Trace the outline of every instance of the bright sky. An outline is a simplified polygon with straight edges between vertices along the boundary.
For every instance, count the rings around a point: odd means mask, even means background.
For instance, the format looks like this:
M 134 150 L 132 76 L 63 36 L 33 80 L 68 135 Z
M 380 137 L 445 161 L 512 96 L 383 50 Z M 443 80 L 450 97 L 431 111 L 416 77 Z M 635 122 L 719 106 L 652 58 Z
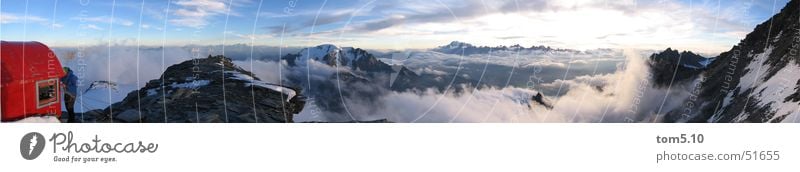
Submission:
M 686 0 L 676 1 L 662 0 L 644 1 L 622 0 L 507 0 L 503 1 L 487 0 L 258 0 L 109 0 L 100 1 L 80 0 L 32 0 L 1 0 L 0 5 L 0 39 L 10 41 L 30 40 L 39 41 L 52 46 L 69 46 L 107 44 L 141 45 L 233 44 L 238 43 L 279 46 L 308 46 L 327 43 L 375 49 L 431 48 L 457 40 L 478 45 L 547 45 L 555 47 L 576 49 L 617 48 L 661 49 L 668 47 L 711 53 L 725 51 L 741 39 L 757 25 L 781 10 L 788 0 Z

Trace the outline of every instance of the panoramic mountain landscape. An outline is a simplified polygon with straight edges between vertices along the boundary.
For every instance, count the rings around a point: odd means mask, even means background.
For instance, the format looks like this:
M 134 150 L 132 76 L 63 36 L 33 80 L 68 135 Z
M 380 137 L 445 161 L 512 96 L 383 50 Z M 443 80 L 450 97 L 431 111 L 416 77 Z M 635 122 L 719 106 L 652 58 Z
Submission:
M 233 123 L 256 122 L 288 123 L 293 122 L 581 122 L 754 122 L 759 123 L 800 122 L 800 58 L 797 54 L 800 41 L 800 0 L 768 2 L 733 2 L 722 4 L 706 2 L 596 2 L 580 3 L 538 2 L 488 4 L 472 1 L 463 4 L 447 1 L 450 13 L 442 13 L 440 9 L 410 10 L 419 6 L 396 8 L 377 2 L 364 3 L 360 10 L 336 5 L 326 7 L 339 10 L 299 13 L 257 13 L 251 24 L 252 33 L 225 30 L 229 23 L 209 23 L 207 19 L 217 17 L 232 17 L 234 25 L 249 16 L 241 11 L 251 5 L 268 6 L 257 2 L 182 1 L 166 3 L 179 7 L 175 13 L 141 9 L 137 12 L 165 23 L 161 27 L 112 17 L 85 17 L 88 22 L 108 23 L 109 28 L 95 28 L 97 32 L 110 31 L 97 39 L 108 43 L 73 45 L 64 41 L 52 41 L 50 47 L 64 67 L 77 71 L 79 82 L 75 110 L 79 122 L 145 122 L 162 123 L 228 122 Z M 580 15 L 599 11 L 607 16 L 598 20 L 616 21 L 639 20 L 635 25 L 620 23 L 581 29 L 571 28 L 571 24 L 535 25 L 550 22 L 548 16 Z M 8 29 L 22 18 L 57 29 L 59 22 L 15 15 L 3 5 L 3 39 L 16 39 Z M 150 42 L 133 39 L 111 40 L 113 26 L 124 27 L 139 24 L 134 33 L 142 34 L 142 29 L 155 31 L 143 35 L 154 38 Z M 511 35 L 479 25 L 497 21 L 497 16 L 518 19 L 507 26 L 522 27 Z M 206 29 L 223 26 L 222 37 L 201 37 Z M 169 32 L 180 33 L 177 40 L 193 37 L 190 42 L 174 43 Z M 737 20 L 738 10 L 750 11 L 744 20 Z M 202 19 L 181 13 L 181 11 L 207 15 Z M 79 24 L 84 30 L 99 26 L 95 24 Z M 237 9 L 238 13 L 226 12 L 218 6 Z M 474 8 L 485 9 L 487 14 L 469 11 Z M 656 21 L 645 17 L 664 14 Z M 385 14 L 386 18 L 376 18 L 368 14 Z M 579 17 L 576 21 L 589 22 L 593 20 Z M 267 24 L 259 23 L 258 17 L 266 18 Z M 516 10 L 523 15 L 513 15 L 509 10 Z M 68 121 L 68 115 L 60 115 L 62 121 Z M 487 30 L 488 38 L 481 32 L 475 30 Z M 184 35 L 187 29 L 195 34 Z
M 791 136 L 800 126 L 800 0 L 229 0 L 0 0 L 0 138 L 0 147 L 5 148 L 1 159 L 7 171 L 165 171 L 398 171 L 796 171 L 800 140 Z

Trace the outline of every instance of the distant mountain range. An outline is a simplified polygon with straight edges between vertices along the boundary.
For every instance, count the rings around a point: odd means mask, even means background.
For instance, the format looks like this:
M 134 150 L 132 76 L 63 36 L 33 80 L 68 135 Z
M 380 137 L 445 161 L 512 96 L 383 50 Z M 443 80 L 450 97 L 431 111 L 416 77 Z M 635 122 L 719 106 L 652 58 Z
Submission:
M 484 54 L 492 52 L 503 51 L 510 51 L 508 50 L 517 51 L 540 51 L 551 52 L 555 51 L 562 52 L 579 52 L 581 51 L 570 49 L 564 49 L 552 48 L 548 46 L 539 45 L 539 46 L 524 47 L 519 45 L 520 44 L 509 46 L 497 46 L 493 47 L 485 46 L 475 46 L 471 44 L 457 41 L 454 41 L 449 44 L 432 49 L 434 51 L 449 54 L 461 55 Z
M 346 115 L 349 111 L 347 104 L 353 101 L 378 102 L 382 95 L 392 92 L 417 92 L 431 89 L 458 93 L 488 86 L 466 76 L 449 73 L 434 74 L 419 72 L 401 64 L 388 64 L 364 49 L 324 44 L 318 46 L 303 48 L 295 53 L 288 53 L 281 57 L 288 65 L 285 85 L 263 82 L 251 73 L 233 64 L 231 59 L 224 56 L 210 56 L 206 58 L 186 61 L 169 67 L 160 78 L 149 81 L 145 86 L 136 91 L 130 92 L 124 100 L 102 110 L 85 112 L 82 117 L 92 122 L 293 122 L 293 116 L 299 113 L 312 103 L 326 112 L 324 122 L 353 122 L 362 121 L 391 122 L 384 119 L 364 119 Z M 660 89 L 686 89 L 692 95 L 687 98 L 671 97 L 687 104 L 674 109 L 664 109 L 662 122 L 786 122 L 789 115 L 797 112 L 800 105 L 800 58 L 797 54 L 800 41 L 800 0 L 791 0 L 788 5 L 770 19 L 759 25 L 738 44 L 717 56 L 708 58 L 689 51 L 679 51 L 671 48 L 652 54 L 646 59 L 651 75 L 652 87 Z M 487 54 L 502 51 L 526 51 L 582 53 L 587 51 L 553 48 L 546 46 L 523 47 L 519 45 L 489 47 L 454 41 L 449 44 L 431 49 L 438 55 L 444 54 L 463 55 Z M 540 92 L 521 102 L 552 109 L 557 100 L 552 101 Z M 326 69 L 314 68 L 321 63 Z M 314 70 L 330 70 L 322 73 Z M 685 87 L 671 87 L 678 84 Z
M 465 84 L 474 86 L 478 82 L 459 76 L 442 76 L 427 74 L 418 74 L 404 66 L 398 65 L 394 68 L 390 65 L 380 60 L 374 55 L 360 48 L 346 47 L 339 47 L 335 45 L 327 44 L 302 49 L 298 53 L 288 54 L 282 58 L 291 66 L 302 66 L 306 61 L 311 60 L 317 61 L 332 66 L 348 67 L 353 73 L 338 73 L 347 75 L 362 76 L 379 77 L 389 76 L 388 74 L 394 74 L 390 81 L 391 85 L 387 85 L 393 90 L 400 91 L 407 91 L 411 89 L 416 89 L 423 90 L 429 88 L 435 88 L 443 90 L 450 85 L 461 85 Z M 441 79 L 442 77 L 447 78 L 455 78 L 452 84 Z

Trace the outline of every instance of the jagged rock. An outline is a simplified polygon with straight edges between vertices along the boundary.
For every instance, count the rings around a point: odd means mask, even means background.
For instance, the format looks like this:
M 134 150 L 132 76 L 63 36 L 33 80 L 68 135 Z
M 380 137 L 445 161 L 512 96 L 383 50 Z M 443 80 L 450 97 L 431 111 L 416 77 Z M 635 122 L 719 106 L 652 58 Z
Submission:
M 125 122 L 137 122 L 141 119 L 137 110 L 132 109 L 128 109 L 114 116 L 114 119 L 119 120 Z
M 333 112 L 326 117 L 333 119 L 341 118 L 346 120 L 350 117 L 340 116 L 335 115 L 345 113 L 347 104 L 344 99 L 355 98 L 366 101 L 376 102 L 381 95 L 388 91 L 387 87 L 392 74 L 395 72 L 391 66 L 379 60 L 372 54 L 360 48 L 345 47 L 344 48 L 329 44 L 325 44 L 317 46 L 305 48 L 296 53 L 292 53 L 285 55 L 282 59 L 286 61 L 290 70 L 307 67 L 308 63 L 313 62 L 318 62 L 333 67 L 341 69 L 329 75 L 317 74 L 318 76 L 308 77 L 315 74 L 291 75 L 286 78 L 291 83 L 306 86 L 307 95 L 313 98 L 316 106 L 321 108 L 328 112 Z M 298 69 L 301 71 L 305 69 Z
M 452 91 L 456 93 L 461 93 L 468 88 L 483 88 L 487 86 L 485 83 L 479 83 L 478 81 L 470 79 L 460 75 L 451 74 L 445 75 L 439 75 L 423 73 L 419 75 L 405 67 L 402 67 L 397 74 L 397 76 L 390 88 L 395 91 L 407 91 L 418 90 L 422 91 L 431 88 L 441 91 L 446 91 L 444 90 Z
M 532 96 L 531 100 L 536 103 L 542 106 L 543 106 L 548 109 L 552 109 L 553 107 L 550 103 L 546 101 L 544 97 L 541 93 L 537 93 L 536 95 Z
M 713 62 L 714 58 L 706 58 L 689 51 L 681 52 L 668 48 L 661 52 L 653 54 L 649 57 L 648 63 L 652 74 L 652 78 L 653 82 L 656 87 L 666 87 L 671 84 L 675 85 L 695 78 L 706 69 L 709 63 Z
M 90 118 L 98 122 L 150 122 L 292 122 L 293 115 L 298 113 L 303 109 L 305 102 L 305 97 L 300 94 L 300 89 L 272 84 L 263 82 L 251 73 L 234 65 L 231 60 L 223 56 L 210 56 L 207 58 L 190 60 L 168 67 L 159 79 L 150 80 L 146 85 L 139 90 L 130 92 L 122 101 L 114 104 Z M 141 109 L 141 120 L 139 116 L 138 109 Z
M 800 62 L 800 55 L 790 53 L 798 51 L 798 43 L 797 39 L 800 35 L 800 0 L 791 0 L 783 9 L 768 20 L 760 24 L 739 43 L 726 52 L 721 53 L 708 67 L 703 74 L 705 79 L 698 89 L 695 100 L 687 100 L 687 104 L 690 103 L 697 106 L 687 106 L 670 111 L 664 118 L 664 122 L 781 122 L 788 116 L 795 113 L 800 103 L 796 97 L 800 91 L 800 77 L 797 73 Z

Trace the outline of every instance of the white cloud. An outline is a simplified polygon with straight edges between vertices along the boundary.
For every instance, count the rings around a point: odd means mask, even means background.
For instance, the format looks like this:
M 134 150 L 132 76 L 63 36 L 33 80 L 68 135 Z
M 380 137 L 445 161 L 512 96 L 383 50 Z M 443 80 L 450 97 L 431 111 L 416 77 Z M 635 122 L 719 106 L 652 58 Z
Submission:
M 52 23 L 50 26 L 55 29 L 56 28 L 63 28 L 63 25 L 58 23 Z
M 48 20 L 44 18 L 36 16 L 29 15 L 27 16 L 14 14 L 8 13 L 2 13 L 0 16 L 0 23 L 4 24 L 11 23 L 21 23 L 25 22 L 32 23 L 46 23 Z
M 126 19 L 118 18 L 113 18 L 106 16 L 98 16 L 94 17 L 74 17 L 70 19 L 75 20 L 88 22 L 92 22 L 110 24 L 112 23 L 124 26 L 131 26 L 135 23 L 131 21 Z
M 451 92 L 446 93 L 430 90 L 422 92 L 406 92 L 378 91 L 379 95 L 370 99 L 356 96 L 344 97 L 349 112 L 355 119 L 364 120 L 386 119 L 397 122 L 598 122 L 602 118 L 604 122 L 646 122 L 659 121 L 652 115 L 661 107 L 663 99 L 667 92 L 661 89 L 655 89 L 641 83 L 648 80 L 648 68 L 644 62 L 644 58 L 635 53 L 626 52 L 627 62 L 625 68 L 611 74 L 583 76 L 570 80 L 561 80 L 541 86 L 564 86 L 566 94 L 560 97 L 547 97 L 554 106 L 551 111 L 536 105 L 529 108 L 530 97 L 538 92 L 535 88 L 518 88 L 514 87 L 496 88 L 487 88 L 455 94 Z M 75 59 L 77 48 L 53 48 L 64 65 L 73 68 L 85 83 L 100 80 L 110 80 L 132 89 L 120 91 L 113 96 L 123 97 L 130 91 L 142 86 L 149 80 L 158 78 L 166 67 L 192 58 L 191 47 L 141 47 L 112 45 L 110 55 L 108 45 L 98 45 L 80 48 L 83 60 Z M 280 83 L 282 79 L 300 76 L 300 81 L 304 82 L 307 78 L 314 81 L 331 81 L 331 75 L 340 72 L 346 72 L 347 68 L 337 68 L 313 61 L 289 69 L 285 62 L 236 60 L 235 64 L 254 73 L 258 78 L 271 83 Z M 664 104 L 662 114 L 683 104 L 679 100 L 683 100 L 688 96 L 681 85 L 673 86 L 670 96 Z M 327 117 L 297 115 L 310 120 L 323 120 L 340 114 L 320 112 Z M 350 86 L 341 86 L 348 89 L 375 89 L 381 86 L 355 84 Z M 303 112 L 308 115 L 308 111 Z
M 24 15 L 14 14 L 10 13 L 0 12 L 0 24 L 27 23 L 33 23 L 42 25 L 55 28 L 60 28 L 61 24 L 56 24 L 50 23 L 48 19 L 42 17 L 30 15 L 26 16 Z
M 100 31 L 104 30 L 104 29 L 93 24 L 87 24 L 89 25 L 85 25 L 81 28 L 91 29 Z
M 249 61 L 238 60 L 233 63 L 246 70 L 253 72 L 259 79 L 268 83 L 280 83 L 283 77 L 280 73 L 288 71 L 278 71 L 281 70 L 285 70 L 287 65 L 285 61 L 278 62 L 274 61 L 269 61 L 255 60 Z
M 238 38 L 244 39 L 243 42 L 251 42 L 251 40 L 262 40 L 272 38 L 274 37 L 270 34 L 242 34 L 232 31 L 228 31 L 224 33 L 227 34 L 232 35 Z
M 413 69 L 422 69 L 429 67 L 436 69 L 442 67 L 456 67 L 460 64 L 472 63 L 477 64 L 491 64 L 518 67 L 564 68 L 566 68 L 570 63 L 575 64 L 587 64 L 596 61 L 620 61 L 624 60 L 621 50 L 596 50 L 579 52 L 563 51 L 546 51 L 536 50 L 530 51 L 526 50 L 522 51 L 510 50 L 508 51 L 494 51 L 488 54 L 474 54 L 465 56 L 428 51 L 412 51 L 407 59 L 395 59 L 394 62 L 408 66 Z
M 663 89 L 653 88 L 650 81 L 649 70 L 644 58 L 637 52 L 627 50 L 625 55 L 627 59 L 625 68 L 611 74 L 578 77 L 571 80 L 558 80 L 552 83 L 542 84 L 541 87 L 564 87 L 567 93 L 555 99 L 554 108 L 550 111 L 545 112 L 543 116 L 537 116 L 541 120 L 546 121 L 561 119 L 565 122 L 657 122 L 667 112 L 682 105 L 683 101 L 688 97 L 688 93 L 684 87 L 690 85 L 674 85 L 670 91 Z M 656 116 L 660 109 L 660 116 Z M 667 94 L 670 95 L 664 99 Z
M 91 91 L 80 94 L 81 98 L 81 105 L 75 108 L 79 112 L 93 109 L 104 108 L 115 102 L 121 101 L 129 93 L 144 86 L 150 80 L 159 78 L 164 70 L 168 67 L 191 58 L 191 50 L 186 48 L 172 47 L 159 48 L 155 47 L 142 47 L 119 45 L 106 45 L 98 44 L 98 45 L 75 47 L 51 47 L 59 58 L 60 61 L 64 67 L 70 67 L 78 78 L 78 89 L 82 91 L 88 88 L 89 84 L 95 81 L 110 81 L 119 85 L 116 90 Z
M 467 89 L 464 93 L 442 92 L 430 90 L 419 92 L 397 92 L 391 91 L 379 96 L 377 101 L 366 100 L 350 97 L 344 97 L 348 111 L 343 113 L 357 120 L 387 119 L 394 122 L 650 122 L 659 121 L 663 114 L 673 109 L 680 107 L 688 95 L 683 85 L 676 85 L 669 91 L 650 87 L 649 68 L 638 52 L 626 51 L 625 55 L 627 60 L 625 68 L 610 74 L 583 76 L 570 80 L 560 80 L 542 85 L 541 87 L 556 87 L 563 86 L 565 94 L 558 97 L 546 97 L 547 101 L 553 105 L 553 109 L 547 109 L 537 103 L 530 106 L 531 96 L 536 95 L 538 87 L 528 88 L 507 87 L 503 88 L 484 88 L 476 90 Z M 303 119 L 316 120 L 324 120 L 323 116 L 338 115 L 323 110 L 322 114 L 310 115 L 305 113 L 298 116 Z M 667 94 L 670 96 L 661 104 Z M 660 116 L 653 115 L 660 111 Z
M 234 16 L 238 16 L 238 14 L 232 11 L 233 10 L 229 11 L 231 4 L 226 4 L 225 0 L 181 0 L 174 3 L 180 7 L 174 11 L 174 15 L 178 18 L 170 19 L 170 22 L 175 25 L 196 28 L 202 28 L 209 24 L 209 19 L 214 16 L 219 15 L 225 15 L 229 13 Z
M 447 73 L 443 71 L 434 69 L 435 68 L 429 67 L 424 67 L 422 68 L 414 71 L 418 74 L 424 74 L 422 73 L 437 75 L 447 75 Z
M 177 47 L 168 47 L 164 48 L 146 47 L 137 48 L 136 46 L 114 45 L 110 46 L 102 44 L 78 48 L 74 47 L 62 48 L 53 48 L 56 54 L 64 65 L 76 69 L 81 69 L 81 78 L 87 81 L 110 80 L 121 85 L 136 85 L 142 86 L 149 80 L 158 78 L 163 70 L 162 66 L 165 68 L 191 58 L 191 53 L 190 49 Z M 79 53 L 83 55 L 80 60 L 74 55 L 67 55 Z M 139 73 L 139 83 L 137 84 L 137 73 Z M 162 64 L 162 56 L 164 62 Z
M 371 41 L 372 43 L 361 47 L 374 49 L 411 39 L 426 41 L 415 41 L 404 46 L 412 48 L 427 48 L 437 46 L 443 41 L 459 40 L 483 45 L 520 44 L 526 45 L 544 43 L 554 46 L 578 49 L 613 48 L 660 49 L 671 47 L 709 53 L 718 53 L 729 48 L 742 38 L 741 34 L 749 31 L 753 24 L 747 12 L 751 5 L 746 4 L 725 6 L 717 13 L 716 3 L 689 3 L 674 1 L 602 1 L 598 0 L 576 1 L 529 1 L 517 3 L 513 1 L 494 2 L 490 3 L 476 0 L 446 1 L 441 4 L 420 0 L 403 1 L 379 1 L 373 6 L 353 14 L 377 16 L 366 19 L 356 19 L 347 26 L 334 26 L 335 34 L 326 35 L 333 38 L 339 37 L 339 31 L 344 32 L 344 37 L 353 37 Z M 304 21 L 314 19 L 309 17 L 299 16 Z M 382 39 L 370 40 L 374 36 Z M 331 16 L 327 12 L 322 16 Z M 502 39 L 511 37 L 516 39 Z
M 531 96 L 537 93 L 533 90 L 518 88 L 508 87 L 500 89 L 494 88 L 478 90 L 473 92 L 466 92 L 460 95 L 448 94 L 444 94 L 431 90 L 426 91 L 420 94 L 408 92 L 399 93 L 394 91 L 382 99 L 384 106 L 378 108 L 377 114 L 385 115 L 389 121 L 398 122 L 535 122 L 531 116 L 535 111 L 531 110 L 541 108 L 541 106 L 529 108 L 527 104 Z M 352 109 L 359 109 L 355 104 Z

